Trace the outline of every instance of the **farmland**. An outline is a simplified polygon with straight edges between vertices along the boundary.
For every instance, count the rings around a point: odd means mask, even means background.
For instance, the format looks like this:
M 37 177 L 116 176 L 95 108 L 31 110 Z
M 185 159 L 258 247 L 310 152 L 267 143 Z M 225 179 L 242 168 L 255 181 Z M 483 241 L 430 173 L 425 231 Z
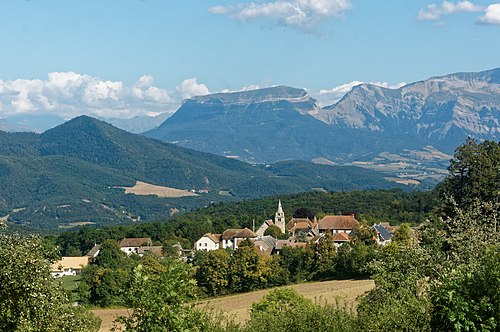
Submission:
M 365 293 L 374 287 L 374 282 L 371 280 L 332 280 L 334 281 L 316 282 L 293 285 L 288 287 L 295 289 L 298 293 L 312 300 L 325 301 L 329 303 L 334 303 L 338 298 L 339 304 L 351 307 L 355 305 L 357 297 Z M 249 319 L 249 311 L 251 304 L 258 301 L 264 296 L 269 293 L 269 290 L 260 290 L 260 291 L 215 298 L 199 302 L 199 306 L 211 308 L 222 311 L 233 318 L 237 322 L 242 323 Z M 127 314 L 128 309 L 97 309 L 92 311 L 102 319 L 102 323 L 100 331 L 109 331 L 113 324 L 113 320 L 118 316 Z

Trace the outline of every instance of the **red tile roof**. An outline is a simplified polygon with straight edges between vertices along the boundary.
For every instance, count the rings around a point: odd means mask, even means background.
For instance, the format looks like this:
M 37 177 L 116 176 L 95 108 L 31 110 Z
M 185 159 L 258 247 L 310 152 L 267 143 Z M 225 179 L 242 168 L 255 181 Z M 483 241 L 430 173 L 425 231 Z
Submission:
M 243 228 L 245 229 L 229 229 L 223 232 L 222 235 L 222 239 L 245 238 L 254 238 L 258 236 L 248 228 Z
M 353 215 L 345 216 L 341 216 L 327 215 L 319 221 L 318 226 L 319 230 L 352 230 L 354 226 L 358 225 L 359 221 L 356 220 Z

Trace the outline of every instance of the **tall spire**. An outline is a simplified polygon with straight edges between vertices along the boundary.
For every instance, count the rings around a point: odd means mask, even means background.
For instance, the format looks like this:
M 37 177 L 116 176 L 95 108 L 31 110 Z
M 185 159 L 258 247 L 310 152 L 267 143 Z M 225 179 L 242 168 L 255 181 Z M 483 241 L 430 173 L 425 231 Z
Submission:
M 282 233 L 285 233 L 285 215 L 282 208 L 281 202 L 279 199 L 278 207 L 277 211 L 275 215 L 275 219 L 274 222 L 277 227 L 279 227 Z
M 279 200 L 277 213 L 282 214 L 283 214 L 283 210 L 282 208 L 281 201 Z

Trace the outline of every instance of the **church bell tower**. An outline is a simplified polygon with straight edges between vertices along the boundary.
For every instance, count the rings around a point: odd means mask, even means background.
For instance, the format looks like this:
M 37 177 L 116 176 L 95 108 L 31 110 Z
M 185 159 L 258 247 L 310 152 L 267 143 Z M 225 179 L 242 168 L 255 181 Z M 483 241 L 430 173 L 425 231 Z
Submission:
M 278 207 L 277 211 L 275 215 L 274 224 L 280 229 L 283 234 L 285 234 L 285 215 L 282 208 L 281 202 L 279 199 Z

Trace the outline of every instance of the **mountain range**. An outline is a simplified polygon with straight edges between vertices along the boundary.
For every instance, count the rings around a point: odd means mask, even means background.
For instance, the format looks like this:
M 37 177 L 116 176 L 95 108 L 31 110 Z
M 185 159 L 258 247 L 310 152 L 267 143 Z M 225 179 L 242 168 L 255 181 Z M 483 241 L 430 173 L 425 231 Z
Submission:
M 85 116 L 80 116 L 41 134 L 0 132 L 0 217 L 8 215 L 8 222 L 44 228 L 68 227 L 87 223 L 110 224 L 143 220 L 155 220 L 164 219 L 174 212 L 188 210 L 222 200 L 234 200 L 315 190 L 344 190 L 386 188 L 395 187 L 394 183 L 387 181 L 380 173 L 357 167 L 337 167 L 314 164 L 302 161 L 286 161 L 265 165 L 252 165 L 233 159 L 196 151 L 127 132 L 102 121 Z M 124 188 L 134 187 L 137 182 L 190 192 L 184 197 L 161 198 L 152 194 L 146 195 L 125 194 Z
M 452 152 L 469 136 L 481 139 L 500 139 L 500 68 L 491 70 L 474 73 L 460 73 L 432 78 L 393 89 L 367 84 L 356 86 L 335 104 L 323 107 L 303 89 L 280 86 L 250 91 L 223 93 L 197 97 L 185 100 L 177 112 L 156 128 L 145 133 L 146 136 L 202 151 L 228 156 L 253 163 L 266 163 L 292 159 L 304 160 L 330 164 L 355 165 L 386 171 L 390 176 L 414 183 L 429 181 L 435 183 L 444 177 Z

